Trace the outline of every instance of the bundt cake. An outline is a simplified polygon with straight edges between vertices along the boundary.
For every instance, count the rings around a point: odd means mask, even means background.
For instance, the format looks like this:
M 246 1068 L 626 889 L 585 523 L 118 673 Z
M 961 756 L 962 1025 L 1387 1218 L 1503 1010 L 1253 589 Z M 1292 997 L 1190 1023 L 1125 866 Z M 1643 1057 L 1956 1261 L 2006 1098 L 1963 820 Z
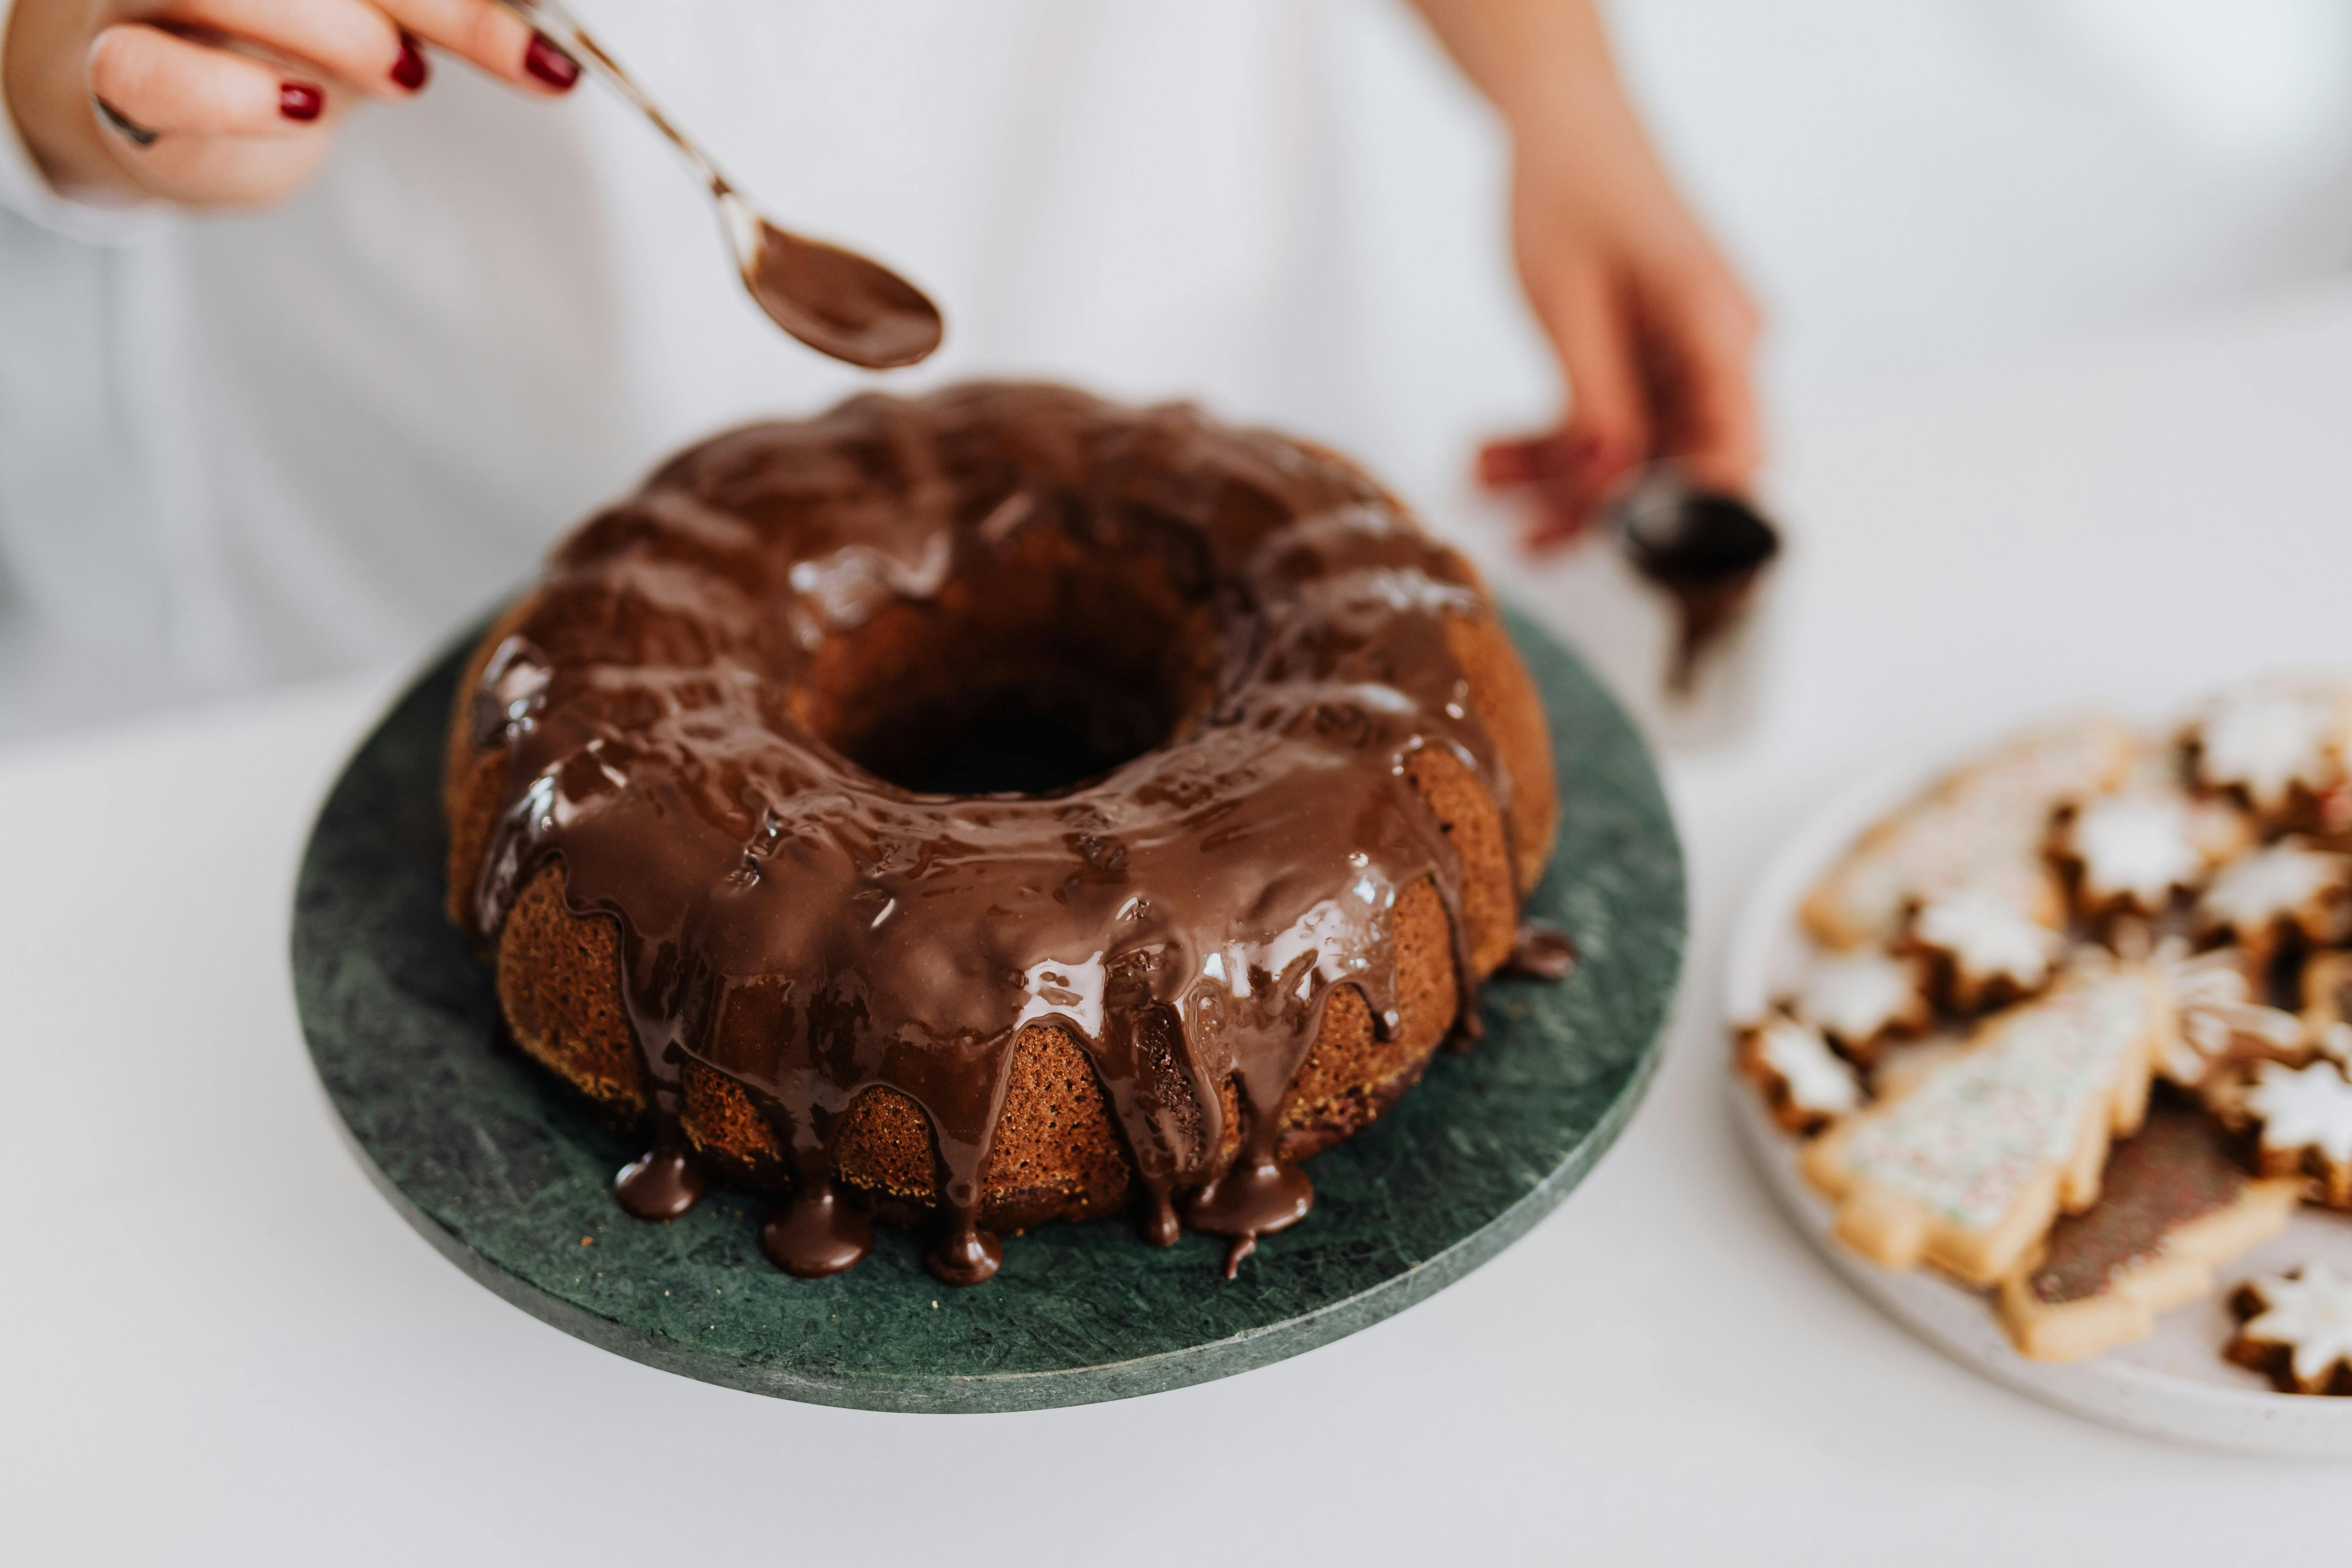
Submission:
M 1053 385 L 973 384 L 912 400 L 863 395 L 816 419 L 740 428 L 683 453 L 557 548 L 543 578 L 487 631 L 461 683 L 446 752 L 450 915 L 480 944 L 513 1042 L 650 1146 L 615 1182 L 623 1206 L 646 1218 L 685 1213 L 709 1174 L 786 1194 L 762 1236 L 780 1266 L 809 1278 L 851 1267 L 871 1246 L 873 1219 L 931 1227 L 927 1262 L 947 1282 L 977 1284 L 998 1267 L 1000 1233 L 1134 1208 L 1149 1239 L 1171 1243 L 1182 1225 L 1232 1238 L 1229 1263 L 1307 1210 L 1313 1189 L 1297 1162 L 1366 1127 L 1414 1082 L 1449 1031 L 1475 1032 L 1474 987 L 1513 955 L 1520 901 L 1548 858 L 1557 802 L 1539 700 L 1472 570 L 1348 460 L 1304 442 L 1215 423 L 1186 405 L 1132 410 Z

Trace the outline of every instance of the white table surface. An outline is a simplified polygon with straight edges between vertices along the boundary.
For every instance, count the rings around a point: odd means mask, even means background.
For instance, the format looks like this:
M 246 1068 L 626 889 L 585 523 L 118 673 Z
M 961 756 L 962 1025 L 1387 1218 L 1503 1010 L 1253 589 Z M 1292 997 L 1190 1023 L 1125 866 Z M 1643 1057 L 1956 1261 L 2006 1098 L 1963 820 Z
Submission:
M 442 1562 L 762 1561 L 1278 1562 L 2342 1562 L 2352 1559 L 2352 1468 L 2200 1453 L 2113 1433 L 2043 1409 L 1945 1362 L 1846 1289 L 1780 1218 L 1733 1142 L 1715 997 L 1728 913 L 1777 837 L 1824 788 L 1877 757 L 2081 696 L 2158 704 L 2258 667 L 2352 658 L 2352 289 L 2213 321 L 1808 401 L 1786 413 L 1777 495 L 1798 535 L 1768 723 L 1743 749 L 1671 765 L 1694 871 L 1694 952 L 1664 1068 L 1622 1143 L 1566 1205 L 1504 1256 L 1430 1302 L 1346 1341 L 1244 1377 L 1117 1405 L 995 1417 L 906 1417 L 793 1405 L 702 1385 L 589 1348 L 503 1304 L 431 1252 L 371 1189 L 334 1135 L 294 1019 L 285 958 L 291 875 L 315 803 L 396 678 L 342 683 L 0 755 L 0 994 L 6 998 L 9 1191 L 0 1218 L 0 1552 L 16 1561 Z

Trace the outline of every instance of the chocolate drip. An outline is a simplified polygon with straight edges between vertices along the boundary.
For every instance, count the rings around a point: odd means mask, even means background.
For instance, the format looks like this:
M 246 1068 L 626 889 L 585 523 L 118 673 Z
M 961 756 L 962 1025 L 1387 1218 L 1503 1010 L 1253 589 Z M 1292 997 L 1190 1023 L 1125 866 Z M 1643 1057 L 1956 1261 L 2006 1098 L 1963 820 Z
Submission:
M 866 396 L 811 422 L 749 427 L 688 452 L 572 538 L 482 680 L 475 717 L 509 757 L 508 804 L 483 863 L 474 913 L 489 941 L 533 872 L 561 857 L 569 908 L 617 921 L 624 996 L 664 1148 L 677 1146 L 682 1068 L 692 1061 L 740 1087 L 770 1122 L 801 1194 L 767 1225 L 762 1242 L 788 1270 L 848 1266 L 864 1248 L 828 1174 L 834 1134 L 865 1093 L 895 1089 L 928 1119 L 941 1181 L 930 1268 L 954 1285 L 986 1279 L 1002 1250 L 980 1224 L 984 1173 L 1021 1032 L 1057 1026 L 1088 1054 L 1131 1153 L 1146 1236 L 1165 1244 L 1184 1223 L 1249 1244 L 1306 1215 L 1314 1187 L 1282 1154 L 1282 1111 L 1338 986 L 1360 991 L 1383 1039 L 1400 1026 L 1394 916 L 1400 896 L 1426 879 L 1452 925 L 1461 1008 L 1474 1007 L 1458 852 L 1408 773 L 1417 752 L 1439 750 L 1465 765 L 1508 818 L 1508 780 L 1467 703 L 1445 623 L 1491 615 L 1469 571 L 1351 467 L 1270 435 L 1217 426 L 1183 406 L 1129 412 L 1057 388 L 961 387 L 917 402 Z M 893 784 L 852 759 L 943 754 L 885 710 L 944 667 L 997 700 L 1040 689 L 1100 771 L 1038 794 L 940 795 Z M 1029 596 L 1043 604 L 1035 643 L 907 653 L 928 616 L 987 616 Z
M 1181 1237 L 1181 1226 L 1171 1196 L 1164 1188 L 1147 1191 L 1140 1226 L 1144 1238 L 1151 1245 L 1162 1247 L 1174 1245 Z
M 688 1213 L 706 1190 L 706 1175 L 679 1145 L 664 1139 L 645 1155 L 622 1169 L 614 1177 L 614 1194 L 623 1209 L 636 1218 L 665 1222 Z
M 1284 1230 L 1306 1216 L 1314 1200 L 1312 1181 L 1297 1165 L 1278 1161 L 1267 1146 L 1273 1140 L 1247 1140 L 1242 1156 L 1204 1187 L 1186 1208 L 1185 1219 L 1194 1229 L 1253 1242 L 1256 1237 Z M 1245 1247 L 1228 1261 L 1235 1262 L 1250 1249 Z
M 1516 930 L 1513 947 L 1500 972 L 1504 977 L 1546 982 L 1559 982 L 1572 973 L 1580 956 L 1571 937 L 1546 922 L 1531 921 L 1522 922 Z
M 873 1246 L 873 1218 L 843 1198 L 821 1166 L 801 1182 L 793 1198 L 766 1220 L 761 1233 L 761 1248 L 777 1266 L 796 1278 L 819 1279 L 845 1271 L 867 1257 Z
M 998 1237 L 973 1225 L 968 1211 L 959 1212 L 953 1224 L 935 1236 L 923 1255 L 926 1266 L 935 1278 L 953 1287 L 971 1287 L 984 1282 L 996 1273 L 1002 1263 L 1002 1247 Z

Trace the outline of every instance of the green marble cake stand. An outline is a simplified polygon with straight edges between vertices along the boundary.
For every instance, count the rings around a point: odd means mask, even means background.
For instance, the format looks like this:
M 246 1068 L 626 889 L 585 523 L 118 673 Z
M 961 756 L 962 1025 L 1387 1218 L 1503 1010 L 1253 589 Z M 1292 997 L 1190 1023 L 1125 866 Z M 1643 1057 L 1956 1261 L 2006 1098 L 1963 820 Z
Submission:
M 1144 1245 L 1125 1221 L 1047 1226 L 1007 1244 L 1000 1274 L 968 1291 L 941 1287 L 924 1271 L 913 1237 L 885 1229 L 866 1264 L 827 1281 L 798 1282 L 771 1266 L 756 1243 L 762 1200 L 719 1187 L 685 1218 L 664 1226 L 627 1218 L 609 1195 L 611 1173 L 640 1151 L 607 1132 L 523 1058 L 492 1050 L 493 992 L 465 942 L 443 918 L 445 834 L 436 795 L 444 729 L 465 650 L 451 651 L 409 690 L 353 758 L 320 813 L 299 874 L 290 954 L 299 1013 L 316 1068 L 363 1167 L 402 1215 L 457 1266 L 523 1310 L 621 1356 L 716 1384 L 799 1401 L 897 1411 L 1000 1412 L 1118 1399 L 1243 1373 L 1336 1340 L 1421 1300 L 1496 1254 L 1566 1196 L 1617 1136 L 1647 1083 L 1680 965 L 1685 927 L 1680 849 L 1647 752 L 1625 716 L 1574 657 L 1522 616 L 1511 628 L 1546 698 L 1564 803 L 1559 849 L 1529 910 L 1571 932 L 1583 962 L 1564 984 L 1495 982 L 1481 992 L 1486 1039 L 1467 1055 L 1443 1055 L 1386 1120 L 1310 1163 L 1318 1201 L 1297 1228 L 1267 1238 L 1228 1282 L 1219 1239 L 1190 1234 L 1165 1250 Z

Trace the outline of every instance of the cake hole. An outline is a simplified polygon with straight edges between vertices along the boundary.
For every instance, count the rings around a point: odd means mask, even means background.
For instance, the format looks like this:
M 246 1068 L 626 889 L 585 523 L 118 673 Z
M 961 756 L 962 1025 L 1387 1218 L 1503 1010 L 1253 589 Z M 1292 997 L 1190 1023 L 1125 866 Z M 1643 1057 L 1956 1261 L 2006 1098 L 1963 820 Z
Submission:
M 1103 560 L 1049 532 L 1011 550 L 967 560 L 934 599 L 900 602 L 864 624 L 827 637 L 796 694 L 801 720 L 847 759 L 888 783 L 916 793 L 955 796 L 1054 795 L 1085 784 L 1164 743 L 1209 688 L 1214 667 L 1207 609 L 1179 593 L 1153 560 Z
M 1050 795 L 1081 784 L 1153 748 L 1168 734 L 1168 718 L 1153 691 L 1064 677 L 942 694 L 884 716 L 847 752 L 853 761 L 891 784 L 919 793 L 952 795 Z

